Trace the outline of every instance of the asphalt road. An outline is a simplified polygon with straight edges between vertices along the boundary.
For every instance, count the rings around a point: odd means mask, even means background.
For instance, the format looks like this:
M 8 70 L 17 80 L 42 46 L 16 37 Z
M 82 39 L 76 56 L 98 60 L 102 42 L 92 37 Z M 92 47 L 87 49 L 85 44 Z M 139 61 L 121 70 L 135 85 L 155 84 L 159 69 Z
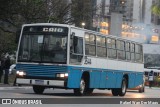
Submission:
M 24 86 L 20 87 L 0 87 L 0 98 L 122 98 L 118 96 L 117 97 L 113 96 L 112 95 L 110 90 L 100 90 L 96 89 L 94 90 L 92 95 L 86 96 L 75 96 L 74 97 L 73 90 L 58 89 L 54 89 L 50 88 L 51 89 L 45 89 L 44 93 L 41 95 L 34 94 L 32 87 L 28 86 Z M 123 98 L 160 98 L 160 88 L 153 88 L 151 89 L 147 87 L 145 89 L 145 93 L 140 93 L 136 90 L 128 90 L 126 94 Z
M 107 107 L 105 103 L 105 101 L 108 101 L 115 102 L 111 100 L 115 99 L 120 98 L 129 100 L 133 98 L 141 99 L 148 98 L 154 98 L 159 99 L 160 97 L 160 88 L 155 88 L 149 89 L 147 86 L 145 89 L 145 93 L 140 93 L 136 90 L 128 90 L 125 96 L 123 97 L 116 96 L 118 97 L 112 96 L 112 95 L 110 90 L 94 90 L 93 94 L 88 96 L 74 96 L 73 91 L 73 90 L 55 89 L 47 89 L 43 92 L 45 93 L 41 95 L 34 94 L 32 87 L 0 87 L 0 97 L 1 99 L 6 98 L 17 98 L 35 99 L 41 99 L 45 98 L 45 101 L 48 100 L 52 100 L 52 102 L 50 101 L 50 103 L 46 106 L 48 107 L 51 102 L 56 107 L 81 107 L 83 103 L 87 105 L 83 105 L 83 107 L 97 107 L 95 105 L 96 104 L 100 105 L 98 107 L 103 107 Z M 135 106 L 138 107 L 142 107 L 145 105 L 141 105 L 139 106 Z M 69 104 L 67 103 L 66 105 L 66 102 L 69 102 Z M 87 102 L 89 103 L 86 104 L 86 101 Z M 116 105 L 113 106 L 116 107 Z M 132 106 L 133 105 L 129 106 L 132 107 Z M 123 107 L 125 106 L 124 104 Z M 73 101 L 73 105 L 72 103 Z M 108 103 L 107 105 L 109 105 Z M 2 105 L 1 107 L 3 107 Z M 36 107 L 35 105 L 34 107 Z M 119 107 L 121 107 L 120 105 Z
M 34 94 L 33 89 L 32 91 L 32 87 L 27 86 L 23 87 L 24 86 L 20 87 L 0 87 L 0 98 L 122 98 L 118 96 L 117 97 L 113 96 L 112 95 L 110 90 L 101 90 L 95 89 L 92 95 L 86 96 L 74 96 L 73 91 L 73 90 L 58 89 L 54 89 L 50 88 L 51 89 L 45 89 L 44 93 L 41 95 Z M 145 89 L 145 93 L 140 93 L 136 90 L 128 90 L 126 94 L 123 98 L 160 98 L 160 88 L 151 88 L 151 89 L 147 87 Z

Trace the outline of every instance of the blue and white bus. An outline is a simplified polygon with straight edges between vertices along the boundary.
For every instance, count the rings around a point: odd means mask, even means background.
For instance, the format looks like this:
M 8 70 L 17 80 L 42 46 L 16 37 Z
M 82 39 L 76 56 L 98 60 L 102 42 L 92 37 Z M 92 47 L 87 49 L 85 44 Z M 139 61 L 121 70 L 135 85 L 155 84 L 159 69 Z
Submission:
M 34 92 L 38 94 L 42 94 L 46 88 L 56 88 L 73 89 L 75 95 L 80 95 L 91 94 L 94 89 L 110 89 L 114 97 L 115 96 L 125 96 L 127 88 L 132 88 L 144 83 L 143 82 L 143 71 L 144 66 L 143 61 L 143 48 L 141 44 L 121 38 L 116 36 L 108 35 L 104 35 L 98 32 L 93 31 L 80 28 L 68 25 L 63 24 L 45 23 L 40 23 L 38 24 L 26 24 L 22 26 L 17 53 L 16 66 L 17 72 L 17 76 L 16 83 L 22 85 L 29 85 L 33 86 Z

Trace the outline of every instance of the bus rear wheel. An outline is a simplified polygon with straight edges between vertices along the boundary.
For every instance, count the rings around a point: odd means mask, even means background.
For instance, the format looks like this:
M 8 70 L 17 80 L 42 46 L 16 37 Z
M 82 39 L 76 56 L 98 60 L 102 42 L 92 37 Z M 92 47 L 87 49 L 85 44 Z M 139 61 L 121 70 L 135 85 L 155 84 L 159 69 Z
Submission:
M 127 86 L 127 82 L 126 78 L 123 78 L 122 82 L 121 87 L 119 90 L 119 96 L 124 96 L 126 94 Z
M 121 86 L 121 88 L 116 88 L 112 89 L 112 95 L 115 96 L 119 96 L 117 95 L 121 96 L 124 96 L 126 94 L 127 86 L 127 82 L 126 78 L 123 78 Z
M 138 93 L 142 93 L 146 91 L 145 90 L 144 82 L 141 87 L 140 87 L 138 91 L 140 92 Z
M 33 88 L 34 93 L 38 94 L 42 94 L 44 92 L 45 88 L 46 87 L 40 86 L 38 86 L 34 85 Z
M 89 85 L 88 81 L 87 81 L 82 78 L 80 82 L 80 88 L 78 88 L 74 89 L 74 94 L 78 96 L 91 94 L 93 91 L 93 89 L 92 88 L 88 88 L 89 86 Z
M 118 96 L 119 94 L 119 90 L 115 88 L 111 90 L 112 92 L 113 97 L 114 96 Z

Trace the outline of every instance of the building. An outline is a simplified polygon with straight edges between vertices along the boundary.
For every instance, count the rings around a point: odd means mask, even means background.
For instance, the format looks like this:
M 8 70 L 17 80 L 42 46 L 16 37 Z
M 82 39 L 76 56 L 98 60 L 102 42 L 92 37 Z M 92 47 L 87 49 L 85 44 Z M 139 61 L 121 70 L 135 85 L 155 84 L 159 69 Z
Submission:
M 138 42 L 140 42 L 144 44 L 145 67 L 150 66 L 160 66 L 160 61 L 159 63 L 160 58 L 160 54 L 158 50 L 160 49 L 160 42 L 159 38 L 160 30 L 159 24 L 160 26 L 160 17 L 156 16 L 151 13 L 151 7 L 154 3 L 158 3 L 158 0 L 94 0 L 95 4 L 98 7 L 95 14 L 94 15 L 93 19 L 95 23 L 93 24 L 97 31 L 99 31 L 104 34 L 112 34 L 112 29 L 114 29 L 114 35 L 115 35 L 124 37 L 126 39 L 132 40 Z M 111 16 L 112 13 L 122 14 L 122 17 L 116 16 L 117 17 L 122 19 L 122 24 L 120 23 L 121 20 L 118 20 L 119 24 L 115 22 L 116 18 Z M 115 30 L 116 28 L 117 30 L 116 26 L 112 26 L 112 24 L 115 25 L 121 25 L 121 28 L 117 28 L 121 31 Z M 120 32 L 122 33 L 119 35 L 119 31 Z M 113 20 L 115 21 L 110 21 Z
M 146 43 L 159 43 L 159 39 L 160 27 L 158 26 L 160 23 L 160 18 L 156 16 L 151 13 L 151 8 L 152 4 L 157 3 L 158 0 L 93 0 L 94 4 L 93 5 L 94 9 L 96 6 L 96 10 L 93 14 L 93 26 L 97 32 L 98 31 L 99 31 L 104 34 L 112 34 L 112 29 L 117 29 L 115 27 L 111 28 L 112 23 L 110 23 L 112 18 L 114 18 L 116 17 L 112 17 L 111 19 L 111 13 L 113 13 L 122 14 L 122 27 L 121 31 L 117 31 L 118 33 L 114 33 L 119 35 L 119 32 L 121 32 L 121 34 L 120 35 L 125 38 L 131 39 L 139 42 Z M 120 24 L 119 22 L 121 20 L 117 20 L 119 21 L 117 23 Z M 116 19 L 120 19 L 121 17 L 119 17 Z

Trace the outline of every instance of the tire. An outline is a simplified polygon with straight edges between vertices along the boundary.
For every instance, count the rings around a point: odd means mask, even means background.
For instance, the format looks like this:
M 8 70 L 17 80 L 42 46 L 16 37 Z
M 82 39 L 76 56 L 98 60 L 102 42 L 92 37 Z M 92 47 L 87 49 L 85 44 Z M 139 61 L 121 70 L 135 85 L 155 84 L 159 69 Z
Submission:
M 114 96 L 118 96 L 119 94 L 119 93 L 118 89 L 115 88 L 111 90 L 112 92 L 113 97 Z
M 38 94 L 42 94 L 44 92 L 45 88 L 46 87 L 40 86 L 35 86 L 37 85 L 33 86 L 33 89 L 34 93 Z
M 143 93 L 143 91 L 142 87 L 140 88 L 139 89 L 139 93 Z
M 86 80 L 82 78 L 80 82 L 80 88 L 78 88 L 74 89 L 74 93 L 76 96 L 87 95 L 92 94 L 92 93 L 94 89 L 90 88 L 88 88 L 89 86 L 88 80 L 87 82 Z
M 145 85 L 143 88 L 143 92 L 145 92 Z
M 88 95 L 92 94 L 94 89 L 92 88 L 88 88 L 86 91 L 86 95 Z
M 144 84 L 141 85 L 143 86 L 139 88 L 139 93 L 141 93 L 145 92 L 145 88 Z
M 124 96 L 126 94 L 127 86 L 127 82 L 126 78 L 123 78 L 121 86 L 122 87 L 118 89 L 118 95 L 120 96 Z

